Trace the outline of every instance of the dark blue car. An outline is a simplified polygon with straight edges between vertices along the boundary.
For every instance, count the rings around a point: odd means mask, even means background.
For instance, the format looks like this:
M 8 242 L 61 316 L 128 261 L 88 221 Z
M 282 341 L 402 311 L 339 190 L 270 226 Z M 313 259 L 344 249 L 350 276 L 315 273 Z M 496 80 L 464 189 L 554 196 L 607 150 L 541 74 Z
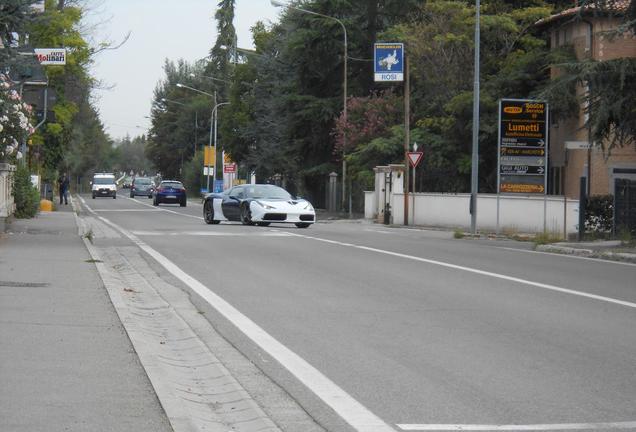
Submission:
M 173 180 L 163 180 L 155 190 L 154 193 L 153 205 L 157 206 L 162 203 L 178 203 L 181 207 L 185 207 L 187 202 L 186 190 L 181 182 Z

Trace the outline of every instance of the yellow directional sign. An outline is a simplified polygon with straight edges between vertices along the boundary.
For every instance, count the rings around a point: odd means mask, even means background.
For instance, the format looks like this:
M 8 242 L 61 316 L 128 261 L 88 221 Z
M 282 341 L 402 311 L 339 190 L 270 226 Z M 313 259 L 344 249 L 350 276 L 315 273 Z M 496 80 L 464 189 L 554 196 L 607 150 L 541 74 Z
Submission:
M 500 187 L 500 191 L 504 193 L 544 193 L 545 189 L 543 184 L 531 184 L 509 183 L 501 183 Z
M 213 166 L 215 165 L 216 153 L 216 148 L 213 146 L 207 146 L 205 147 L 204 148 L 204 165 L 207 166 Z

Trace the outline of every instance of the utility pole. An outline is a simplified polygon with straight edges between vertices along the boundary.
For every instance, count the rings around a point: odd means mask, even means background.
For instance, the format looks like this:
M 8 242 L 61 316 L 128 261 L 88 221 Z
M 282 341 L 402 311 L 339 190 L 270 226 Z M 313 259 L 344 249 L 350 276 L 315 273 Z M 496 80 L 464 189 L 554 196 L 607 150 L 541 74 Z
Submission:
M 474 66 L 474 83 L 472 140 L 471 187 L 470 209 L 471 217 L 471 232 L 474 236 L 476 233 L 477 207 L 478 187 L 478 159 L 479 147 L 478 143 L 479 127 L 479 113 L 480 95 L 479 96 L 480 87 L 480 0 L 476 0 L 475 29 Z
M 410 79 L 408 58 L 405 54 L 404 59 L 405 74 L 404 101 L 404 122 L 405 128 L 404 151 L 404 225 L 408 226 L 409 202 L 408 204 L 409 196 L 409 162 L 408 154 L 410 146 Z

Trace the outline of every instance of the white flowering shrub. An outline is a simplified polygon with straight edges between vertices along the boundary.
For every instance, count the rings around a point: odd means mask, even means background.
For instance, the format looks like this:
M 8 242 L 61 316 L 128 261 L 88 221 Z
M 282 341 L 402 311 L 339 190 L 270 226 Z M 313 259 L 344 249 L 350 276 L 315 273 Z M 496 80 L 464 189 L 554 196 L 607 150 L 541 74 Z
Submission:
M 19 94 L 11 85 L 9 78 L 0 72 L 0 161 L 10 161 L 13 159 L 21 159 L 22 155 L 19 149 L 19 143 L 29 135 L 33 133 L 34 129 L 30 121 L 32 110 L 31 106 L 23 102 Z

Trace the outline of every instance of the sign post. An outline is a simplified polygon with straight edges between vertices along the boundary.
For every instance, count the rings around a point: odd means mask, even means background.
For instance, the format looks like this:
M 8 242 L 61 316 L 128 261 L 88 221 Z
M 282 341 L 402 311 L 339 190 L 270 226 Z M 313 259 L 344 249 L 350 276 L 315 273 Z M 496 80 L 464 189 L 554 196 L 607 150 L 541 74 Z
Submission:
M 499 197 L 501 193 L 510 194 L 544 195 L 544 232 L 546 228 L 548 153 L 548 106 L 546 102 L 532 100 L 502 99 L 499 103 L 498 165 L 497 214 L 497 235 L 499 231 Z
M 415 202 L 416 180 L 416 167 L 421 161 L 423 157 L 423 152 L 418 151 L 418 147 L 417 143 L 413 143 L 413 151 L 407 152 L 408 159 L 413 171 L 412 188 L 413 195 L 412 212 L 412 221 L 414 224 L 415 218 Z
M 400 82 L 404 81 L 404 111 L 405 115 L 404 122 L 405 128 L 404 151 L 405 155 L 404 168 L 404 225 L 408 225 L 408 212 L 409 176 L 408 159 L 407 154 L 409 150 L 410 140 L 410 100 L 409 71 L 407 61 L 404 55 L 404 43 L 374 43 L 374 82 Z

